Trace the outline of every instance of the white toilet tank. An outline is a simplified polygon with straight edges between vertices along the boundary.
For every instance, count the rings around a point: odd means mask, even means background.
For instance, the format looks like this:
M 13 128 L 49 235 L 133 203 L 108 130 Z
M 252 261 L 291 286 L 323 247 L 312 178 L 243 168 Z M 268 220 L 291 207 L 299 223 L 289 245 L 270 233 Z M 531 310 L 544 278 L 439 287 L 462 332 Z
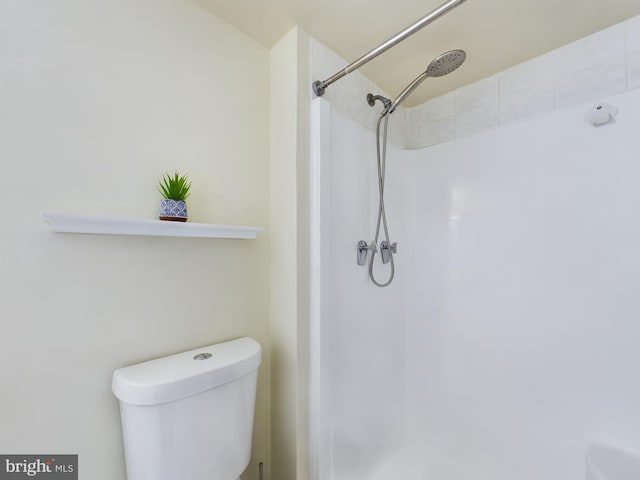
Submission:
M 112 389 L 120 404 L 127 473 L 128 480 L 236 480 L 248 465 L 250 458 L 258 367 L 261 361 L 261 349 L 259 344 L 250 337 L 235 340 L 165 357 L 116 370 L 113 375 Z

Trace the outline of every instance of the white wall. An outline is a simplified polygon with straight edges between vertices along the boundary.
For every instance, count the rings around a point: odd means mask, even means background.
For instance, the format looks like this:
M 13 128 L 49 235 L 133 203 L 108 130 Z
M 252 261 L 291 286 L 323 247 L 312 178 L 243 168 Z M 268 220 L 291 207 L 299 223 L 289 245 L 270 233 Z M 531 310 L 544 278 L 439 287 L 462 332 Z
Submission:
M 391 149 L 387 193 L 392 235 L 399 243 L 399 271 L 389 291 L 371 286 L 364 268 L 355 266 L 355 242 L 370 239 L 376 205 L 372 124 L 365 111 L 353 105 L 369 85 L 352 83 L 326 100 L 316 100 L 312 122 L 316 183 L 315 255 L 318 261 L 315 336 L 319 341 L 315 366 L 317 467 L 318 479 L 437 478 L 443 480 L 578 480 L 584 478 L 586 442 L 595 438 L 640 453 L 640 391 L 633 379 L 637 376 L 640 304 L 634 290 L 640 279 L 639 233 L 634 220 L 638 202 L 635 130 L 640 122 L 640 93 L 637 82 L 638 19 L 633 19 L 569 46 L 464 90 L 464 103 L 457 102 L 459 92 L 407 112 L 409 137 L 421 134 L 424 119 L 453 115 L 453 135 L 426 143 L 446 142 L 409 153 Z M 618 106 L 621 110 L 615 122 L 596 129 L 583 123 L 584 113 L 602 100 Z M 456 134 L 457 106 L 478 110 L 466 117 L 468 129 Z M 487 98 L 495 98 L 498 122 L 487 124 L 482 112 Z M 551 109 L 535 105 L 536 94 L 551 88 Z M 596 75 L 598 59 L 610 53 L 614 56 L 600 78 Z M 576 62 L 556 69 L 556 63 L 574 53 Z M 527 76 L 543 64 L 548 68 L 533 79 Z
M 246 478 L 257 478 L 257 461 L 269 462 L 269 406 L 268 228 L 254 241 L 64 235 L 51 233 L 39 216 L 40 210 L 154 219 L 159 199 L 155 186 L 164 171 L 189 172 L 194 190 L 188 202 L 191 221 L 269 226 L 268 51 L 219 20 L 190 0 L 90 1 L 60 0 L 41 2 L 7 0 L 0 3 L 0 156 L 3 166 L 2 255 L 0 361 L 0 451 L 7 453 L 79 453 L 81 475 L 98 480 L 125 479 L 118 406 L 110 390 L 111 372 L 122 365 L 249 334 L 264 346 L 264 360 L 260 374 L 253 463 Z
M 270 251 L 272 368 L 272 476 L 280 480 L 309 479 L 309 417 L 308 404 L 309 312 L 308 299 L 309 229 L 308 200 L 309 184 L 309 99 L 310 95 L 308 75 L 309 61 L 309 36 L 297 27 L 287 33 L 270 51 L 270 91 L 271 99 L 270 120 L 271 142 L 271 227 L 273 231 Z
M 409 229 L 413 196 L 412 189 L 405 186 L 411 177 L 406 169 L 411 166 L 401 160 L 403 152 L 393 145 L 389 145 L 386 190 L 391 241 L 398 241 L 399 253 L 396 257 L 396 278 L 388 288 L 375 287 L 368 278 L 368 267 L 356 264 L 356 246 L 359 240 L 373 241 L 378 201 L 376 173 L 375 137 L 372 132 L 344 116 L 323 99 L 315 99 L 312 113 L 312 131 L 314 147 L 321 147 L 321 154 L 313 157 L 313 169 L 319 189 L 313 191 L 314 232 L 320 241 L 314 244 L 313 256 L 317 260 L 313 286 L 319 290 L 320 296 L 314 299 L 314 339 L 313 388 L 318 397 L 314 398 L 313 414 L 318 415 L 314 429 L 316 468 L 324 479 L 368 479 L 390 452 L 402 443 L 405 369 L 405 288 L 412 275 L 412 237 Z M 377 255 L 375 274 L 381 283 L 389 276 L 389 265 L 383 267 Z
M 271 226 L 277 235 L 271 243 L 270 253 L 271 307 L 273 354 L 272 402 L 274 478 L 284 479 L 295 479 L 296 463 L 296 423 L 297 407 L 296 403 L 297 373 L 297 317 L 298 295 L 297 272 L 297 154 L 297 131 L 298 123 L 297 82 L 299 65 L 297 61 L 299 30 L 294 28 L 270 50 L 270 91 L 272 108 L 270 114 L 271 142 Z
M 322 124 L 324 155 L 319 158 L 320 191 L 319 216 L 321 267 L 319 398 L 319 479 L 388 478 L 388 474 L 448 480 L 583 479 L 586 443 L 595 438 L 640 452 L 640 391 L 634 381 L 640 358 L 638 351 L 640 303 L 634 288 L 640 281 L 639 231 L 633 219 L 640 199 L 636 189 L 635 131 L 640 119 L 640 90 L 604 99 L 621 108 L 615 123 L 598 128 L 586 125 L 582 118 L 590 103 L 483 134 L 412 152 L 391 150 L 387 194 L 392 235 L 399 243 L 397 278 L 388 289 L 378 289 L 369 282 L 364 268 L 355 265 L 355 241 L 372 236 L 375 193 L 373 134 L 326 106 L 322 110 L 331 119 Z
M 567 109 L 538 119 L 411 153 L 416 182 L 416 303 L 407 328 L 407 350 L 410 381 L 407 385 L 409 443 L 416 447 L 415 469 L 433 469 L 442 480 L 490 479 L 495 480 L 579 480 L 584 478 L 584 458 L 587 438 L 600 438 L 640 452 L 640 391 L 637 381 L 640 302 L 635 288 L 640 282 L 640 231 L 636 222 L 638 195 L 637 126 L 640 122 L 640 91 L 635 91 L 604 99 L 621 109 L 615 123 L 598 128 L 585 125 L 581 119 L 589 104 Z

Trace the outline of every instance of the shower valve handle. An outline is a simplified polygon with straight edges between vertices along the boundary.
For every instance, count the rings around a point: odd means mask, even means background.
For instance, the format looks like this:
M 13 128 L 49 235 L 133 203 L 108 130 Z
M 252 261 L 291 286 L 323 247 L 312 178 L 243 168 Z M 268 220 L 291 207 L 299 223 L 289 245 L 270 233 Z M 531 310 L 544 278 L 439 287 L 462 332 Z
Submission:
M 389 262 L 392 254 L 397 254 L 397 242 L 390 243 L 386 240 L 381 242 L 380 246 L 380 250 L 383 263 L 385 264 Z
M 360 240 L 357 245 L 357 263 L 362 266 L 366 264 L 367 257 L 370 250 L 373 253 L 377 253 L 377 248 L 375 243 L 368 244 L 365 240 Z

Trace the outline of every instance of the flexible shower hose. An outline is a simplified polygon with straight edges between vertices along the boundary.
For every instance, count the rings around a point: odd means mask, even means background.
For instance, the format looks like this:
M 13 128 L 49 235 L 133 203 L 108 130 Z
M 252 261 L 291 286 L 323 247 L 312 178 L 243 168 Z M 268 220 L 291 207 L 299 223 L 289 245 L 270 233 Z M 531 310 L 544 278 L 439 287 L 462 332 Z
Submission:
M 384 201 L 384 189 L 386 165 L 387 132 L 389 112 L 386 108 L 377 120 L 376 136 L 377 158 L 379 201 L 376 230 L 373 245 L 377 246 L 380 233 L 380 227 L 383 227 L 385 238 L 388 246 L 391 247 L 386 217 Z M 376 280 L 373 271 L 374 258 L 377 252 L 374 250 L 370 258 L 369 265 L 369 274 L 370 278 L 375 285 L 379 287 L 386 287 L 391 283 L 394 277 L 395 271 L 393 252 L 389 249 L 390 267 L 390 275 L 386 282 L 381 283 Z M 381 125 L 384 119 L 383 133 L 382 136 L 380 131 Z

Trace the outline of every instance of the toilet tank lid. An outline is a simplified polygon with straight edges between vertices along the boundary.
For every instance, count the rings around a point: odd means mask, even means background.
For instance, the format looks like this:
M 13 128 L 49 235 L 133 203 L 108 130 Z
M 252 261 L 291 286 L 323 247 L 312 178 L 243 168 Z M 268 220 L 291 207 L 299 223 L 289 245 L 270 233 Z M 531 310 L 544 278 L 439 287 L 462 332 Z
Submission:
M 247 337 L 196 349 L 117 369 L 113 374 L 112 389 L 116 397 L 123 402 L 138 405 L 152 405 L 170 402 L 211 389 L 232 381 L 256 370 L 261 362 L 261 348 L 257 341 Z

